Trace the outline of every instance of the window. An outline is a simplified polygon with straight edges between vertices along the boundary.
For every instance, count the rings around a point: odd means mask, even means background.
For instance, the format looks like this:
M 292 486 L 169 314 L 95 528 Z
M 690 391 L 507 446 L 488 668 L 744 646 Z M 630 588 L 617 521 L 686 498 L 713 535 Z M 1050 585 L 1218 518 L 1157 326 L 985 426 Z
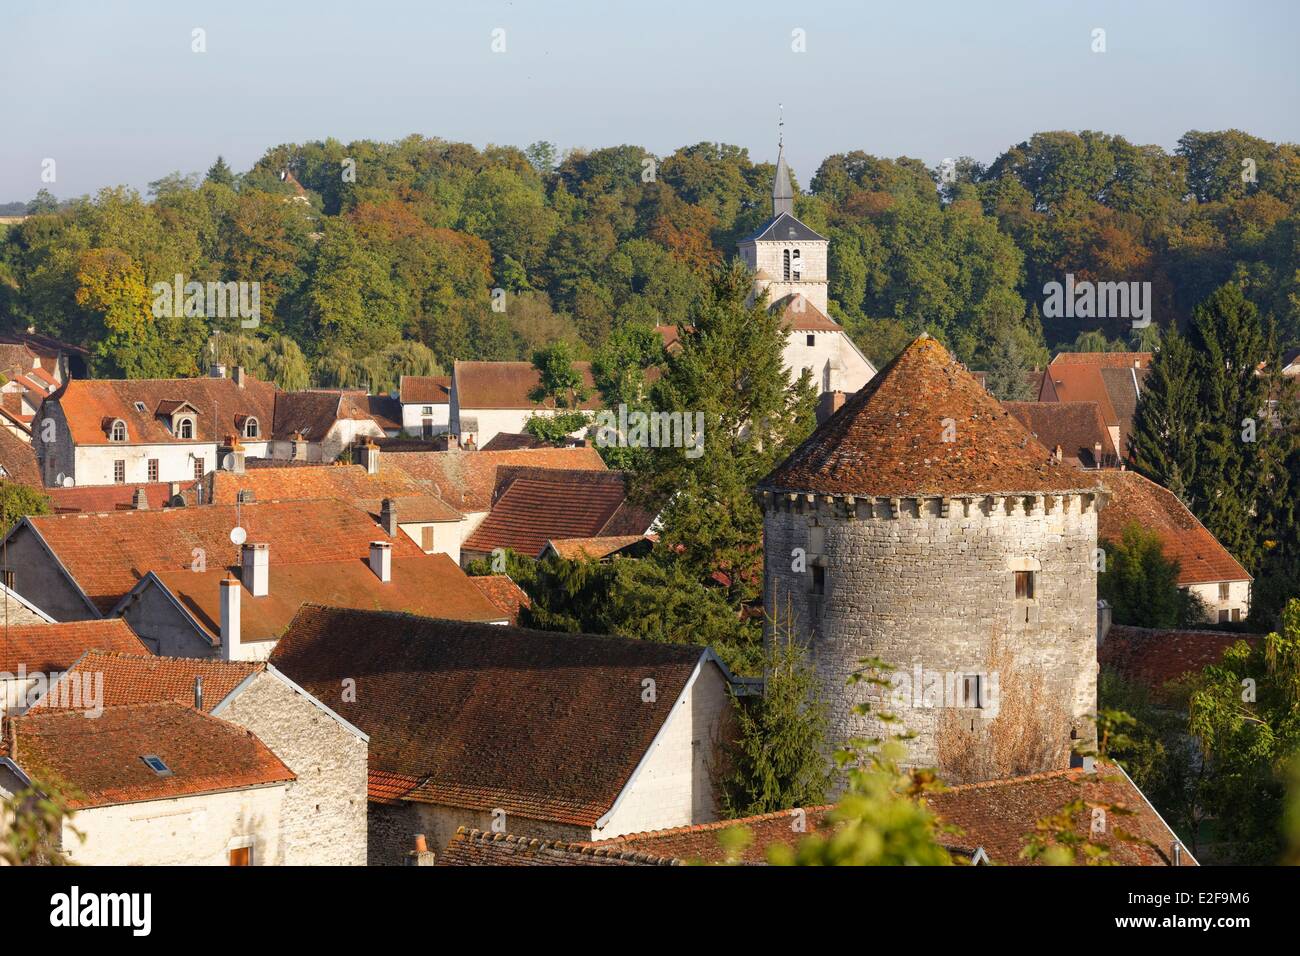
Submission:
M 426 405 L 422 407 L 421 415 L 426 416 L 432 416 L 433 412 L 433 407 L 430 405 Z
M 15 572 L 13 568 L 9 567 L 0 568 L 0 580 L 6 588 L 13 590 L 15 582 Z
M 1229 599 L 1230 595 L 1230 584 L 1226 583 L 1220 583 L 1218 586 L 1218 599 L 1221 601 L 1225 601 Z
M 170 776 L 172 772 L 161 758 L 155 755 L 145 755 L 140 759 L 154 772 L 159 776 Z
M 119 419 L 113 421 L 110 431 L 110 440 L 116 442 L 125 442 L 127 439 L 127 431 L 125 423 Z
M 201 480 L 205 474 L 205 463 L 203 457 L 195 457 L 195 465 L 194 476 L 196 480 Z
M 245 420 L 243 432 L 245 438 L 254 439 L 259 437 L 259 424 L 257 418 L 250 417 Z
M 818 565 L 813 565 L 811 569 L 812 573 L 812 594 L 817 595 L 825 595 L 825 568 Z
M 146 411 L 146 407 L 143 402 L 137 400 L 134 404 L 136 411 L 143 413 Z
M 974 708 L 980 708 L 984 706 L 982 676 L 978 674 L 961 675 L 960 696 L 958 703 L 959 707 Z
M 1015 571 L 1015 595 L 1016 599 L 1032 600 L 1035 595 L 1035 580 L 1033 571 Z
M 252 866 L 252 846 L 234 848 L 229 850 L 229 866 Z
M 814 334 L 806 334 L 806 345 L 809 347 L 813 347 L 815 343 L 815 338 Z
M 783 278 L 788 281 L 791 277 L 791 256 L 789 248 L 788 249 L 783 250 Z
M 114 460 L 114 483 L 125 483 L 125 460 Z
M 421 547 L 426 552 L 434 552 L 434 528 L 431 526 L 424 526 L 421 530 Z
M 797 281 L 801 279 L 802 268 L 801 255 L 799 250 L 795 249 L 791 255 L 790 264 L 790 270 L 792 274 L 792 278 Z
M 159 479 L 159 459 L 149 459 L 147 463 L 147 480 L 150 482 L 157 482 Z
M 1222 609 L 1217 612 L 1217 619 L 1219 623 L 1225 623 L 1230 621 L 1230 613 L 1227 609 Z
M 187 440 L 194 438 L 194 424 L 192 419 L 188 418 L 183 418 L 178 421 L 177 428 L 177 434 L 180 439 Z
M 1231 611 L 1231 621 L 1236 622 L 1240 622 L 1241 618 L 1241 608 L 1233 608 Z

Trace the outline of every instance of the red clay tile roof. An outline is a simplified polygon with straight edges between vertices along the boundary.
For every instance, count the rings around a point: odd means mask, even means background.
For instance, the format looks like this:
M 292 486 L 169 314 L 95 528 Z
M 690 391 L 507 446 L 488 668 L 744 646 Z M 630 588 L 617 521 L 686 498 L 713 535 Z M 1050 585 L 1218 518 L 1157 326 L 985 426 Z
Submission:
M 759 487 L 766 490 L 830 494 L 900 496 L 1082 491 L 1097 487 L 1095 478 L 1068 464 L 1051 464 L 1050 453 L 975 380 L 936 340 L 924 335 L 916 339 L 762 481 Z M 953 421 L 955 441 L 944 441 L 946 429 L 945 420 Z
M 789 331 L 807 332 L 826 331 L 842 331 L 841 327 L 802 295 L 795 292 L 778 300 L 771 306 L 772 311 L 780 311 L 782 328 Z
M 641 543 L 652 544 L 651 540 L 643 534 L 630 535 L 556 539 L 551 539 L 546 543 L 559 557 L 569 560 L 581 558 L 598 560 L 630 546 Z
M 1095 445 L 1101 445 L 1101 461 L 1115 463 L 1117 456 L 1110 434 L 1096 402 L 1005 402 L 1001 404 L 1050 451 L 1060 446 L 1068 463 L 1090 468 L 1101 467 L 1095 456 Z
M 115 419 L 121 419 L 127 427 L 127 444 L 165 444 L 222 441 L 228 434 L 239 434 L 236 419 L 242 416 L 256 417 L 265 435 L 274 418 L 277 390 L 274 385 L 246 376 L 244 388 L 229 378 L 206 378 L 139 380 L 72 380 L 47 401 L 58 402 L 66 418 L 73 441 L 78 445 L 106 445 L 110 444 L 108 426 Z M 183 442 L 172 434 L 168 423 L 158 412 L 160 405 L 185 401 L 197 409 L 195 439 Z M 145 411 L 138 411 L 135 402 L 142 402 Z
M 205 476 L 204 504 L 234 504 L 240 491 L 252 491 L 255 501 L 324 499 L 333 498 L 355 504 L 360 501 L 405 496 L 424 496 L 430 493 L 429 487 L 386 460 L 381 451 L 379 473 L 374 475 L 368 474 L 364 466 L 357 464 L 312 465 L 294 468 L 257 468 L 238 474 L 227 471 L 214 471 Z
M 72 514 L 86 512 L 107 512 L 133 509 L 134 496 L 137 489 L 143 489 L 150 509 L 157 510 L 166 507 L 172 498 L 169 483 L 155 482 L 93 486 L 82 486 L 67 488 L 45 488 L 44 493 L 50 497 L 54 514 Z
M 378 521 L 382 515 L 383 501 L 388 499 L 395 509 L 399 525 L 410 523 L 458 522 L 464 519 L 461 514 L 434 495 L 409 495 L 385 499 L 360 499 L 352 503 L 365 511 Z
M 1254 647 L 1262 640 L 1262 636 L 1221 631 L 1200 630 L 1153 629 L 1112 624 L 1098 652 L 1098 660 L 1102 666 L 1113 670 L 1126 679 L 1143 685 L 1158 693 L 1169 683 L 1189 673 L 1198 673 L 1206 667 L 1220 662 L 1226 650 L 1242 640 Z
M 512 626 L 518 626 L 521 608 L 531 608 L 531 599 L 506 573 L 471 577 L 470 581 L 507 617 Z
M 450 400 L 451 376 L 414 376 L 402 375 L 399 382 L 399 403 L 404 404 L 416 404 L 447 405 Z
M 505 451 L 538 448 L 553 447 L 550 443 L 545 440 L 526 433 L 517 433 L 499 432 L 479 449 L 485 451 Z
M 447 554 L 418 554 L 391 558 L 391 581 L 382 583 L 362 558 L 271 566 L 267 595 L 255 598 L 245 589 L 241 590 L 241 643 L 277 640 L 305 603 L 322 603 L 347 608 L 402 611 L 467 621 L 499 622 L 507 616 Z M 203 573 L 181 570 L 155 573 L 155 577 L 181 604 L 204 631 L 214 646 L 219 646 L 220 620 L 220 582 L 227 574 L 224 568 L 211 567 Z
M 435 866 L 665 866 L 680 865 L 675 860 L 652 856 L 644 853 L 590 845 L 488 832 L 460 827 L 442 852 L 436 855 Z
M 339 420 L 374 421 L 366 394 L 357 390 L 333 389 L 314 389 L 297 392 L 282 392 L 276 395 L 271 436 L 278 440 L 290 440 L 296 434 L 301 434 L 306 440 L 318 442 L 324 439 Z M 261 420 L 264 437 L 267 421 Z
M 354 611 L 306 605 L 271 655 L 270 662 L 370 737 L 369 759 L 376 799 L 393 799 L 405 780 L 418 780 L 405 799 L 481 810 L 501 809 L 524 818 L 591 826 L 612 807 L 707 651 L 699 647 L 447 621 L 386 612 Z M 355 701 L 341 700 L 340 680 L 356 679 Z M 642 682 L 649 677 L 657 683 L 656 702 L 642 700 Z
M 767 861 L 766 851 L 769 846 L 780 844 L 793 847 L 807 835 L 825 830 L 832 825 L 826 818 L 833 805 L 804 808 L 801 817 L 793 810 L 784 810 L 741 818 L 653 831 L 639 832 L 582 844 L 594 848 L 637 850 L 655 856 L 687 862 L 722 863 L 728 858 L 719 837 L 726 830 L 741 827 L 749 831 L 752 839 L 736 857 L 735 862 L 747 864 L 761 864 Z M 796 829 L 796 823 L 803 827 L 802 831 Z
M 628 502 L 623 472 L 568 471 L 510 466 L 498 468 L 496 496 L 489 514 L 462 545 L 463 550 L 489 552 L 497 548 L 508 548 L 530 557 L 538 556 L 548 540 L 555 538 L 643 535 L 654 520 L 654 515 Z
M 238 525 L 246 529 L 248 542 L 269 542 L 272 576 L 277 565 L 368 559 L 370 541 L 388 539 L 380 527 L 365 513 L 338 500 L 324 500 L 176 508 L 160 510 L 41 516 L 26 519 L 97 608 L 107 614 L 147 572 L 188 571 L 195 564 L 194 549 L 202 549 L 208 569 L 239 566 L 240 550 L 230 539 L 230 531 Z M 392 539 L 394 560 L 423 553 L 404 534 Z
M 133 653 L 93 651 L 85 654 L 68 673 L 103 674 L 103 706 L 111 707 L 168 701 L 193 706 L 195 678 L 203 677 L 203 711 L 210 712 L 247 678 L 265 669 L 266 663 L 168 657 L 142 653 L 138 647 Z M 53 702 L 47 701 L 37 706 L 53 710 Z
M 1129 444 L 1140 393 L 1150 372 L 1149 368 L 1138 369 L 1112 368 L 1100 368 L 1103 386 L 1115 412 L 1119 430 L 1119 448 L 1126 459 L 1131 458 Z
M 1095 365 L 1062 363 L 1049 365 L 1044 373 L 1038 398 L 1039 402 L 1096 402 L 1104 420 L 1108 427 L 1118 426 L 1119 421 L 1101 375 L 1101 368 Z
M 1060 352 L 1052 358 L 1051 365 L 1089 365 L 1099 367 L 1122 368 L 1146 368 L 1150 366 L 1154 354 L 1150 352 Z
M 1062 770 L 1028 776 L 952 787 L 947 792 L 927 795 L 925 801 L 942 822 L 960 827 L 963 834 L 945 837 L 967 852 L 983 846 L 992 864 L 1026 865 L 1019 855 L 1037 821 L 1060 811 L 1065 805 L 1081 797 L 1090 803 L 1116 804 L 1134 812 L 1130 815 L 1107 814 L 1105 843 L 1111 850 L 1110 860 L 1121 865 L 1172 865 L 1171 845 L 1177 838 L 1118 767 L 1098 762 L 1096 774 L 1086 774 L 1081 770 Z M 1113 830 L 1122 830 L 1155 845 L 1129 844 L 1113 839 Z M 1080 814 L 1076 830 L 1085 837 L 1090 831 L 1091 811 Z M 1184 849 L 1182 865 L 1195 864 L 1191 854 Z
M 41 474 L 32 445 L 12 433 L 9 428 L 0 426 L 0 465 L 3 469 L 3 476 L 34 488 L 41 489 L 43 485 Z
M 532 409 L 536 407 L 550 407 L 550 403 L 536 403 L 529 395 L 540 383 L 540 375 L 531 362 L 467 362 L 457 361 L 453 367 L 458 406 L 463 415 L 467 410 L 490 409 Z M 595 385 L 590 362 L 574 362 L 574 368 L 582 376 L 589 395 L 578 407 L 585 410 L 594 410 L 601 407 L 601 396 Z
M 401 402 L 389 395 L 366 395 L 365 400 L 365 405 L 370 415 L 377 424 L 386 431 L 401 431 L 402 425 Z
M 148 649 L 123 619 L 110 619 L 28 625 L 11 625 L 7 628 L 0 628 L 0 672 L 16 673 L 21 665 L 28 672 L 47 673 L 66 670 L 88 651 L 94 650 L 136 653 L 147 653 Z
M 606 467 L 595 447 L 543 448 L 513 451 L 384 452 L 381 458 L 381 473 L 386 465 L 400 469 L 416 480 L 428 483 L 426 487 L 453 508 L 464 514 L 490 511 L 497 482 L 497 471 L 500 466 L 518 465 L 538 468 L 573 469 L 605 471 Z
M 79 712 L 34 710 L 22 716 L 6 719 L 7 755 L 34 781 L 71 791 L 70 808 L 79 809 L 186 796 L 290 782 L 297 777 L 251 732 L 172 701 L 106 708 L 100 716 L 89 720 Z M 160 776 L 142 760 L 145 755 L 158 756 L 172 773 Z
M 1180 563 L 1178 584 L 1182 586 L 1230 581 L 1249 581 L 1253 578 L 1182 503 L 1173 493 L 1133 471 L 1105 471 L 1102 480 L 1112 496 L 1098 518 L 1098 541 L 1120 540 L 1126 527 L 1133 523 L 1159 535 L 1165 556 Z

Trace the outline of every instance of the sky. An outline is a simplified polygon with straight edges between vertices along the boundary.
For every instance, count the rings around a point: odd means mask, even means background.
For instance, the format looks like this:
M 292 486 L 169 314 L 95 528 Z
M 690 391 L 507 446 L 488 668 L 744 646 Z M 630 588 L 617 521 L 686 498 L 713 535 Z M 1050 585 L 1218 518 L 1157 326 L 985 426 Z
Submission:
M 30 199 L 42 187 L 65 199 L 122 183 L 139 189 L 171 172 L 204 172 L 221 153 L 236 171 L 247 170 L 270 146 L 329 138 L 395 140 L 414 133 L 475 144 L 527 145 L 545 139 L 564 149 L 637 144 L 660 156 L 704 140 L 747 146 L 754 161 L 775 160 L 779 103 L 783 104 L 788 160 L 804 185 L 825 156 L 857 148 L 878 156 L 913 156 L 933 165 L 965 154 L 985 162 L 1038 131 L 1096 129 L 1172 149 L 1184 131 L 1237 128 L 1272 141 L 1300 142 L 1300 3 L 1290 0 L 1245 3 L 1077 0 L 782 2 L 719 0 L 406 0 L 76 2 L 0 0 L 0 202 Z M 46 159 L 54 159 L 54 183 L 41 181 Z M 193 51 L 195 29 L 204 30 L 205 52 Z M 1105 52 L 1094 52 L 1096 29 L 1105 30 Z

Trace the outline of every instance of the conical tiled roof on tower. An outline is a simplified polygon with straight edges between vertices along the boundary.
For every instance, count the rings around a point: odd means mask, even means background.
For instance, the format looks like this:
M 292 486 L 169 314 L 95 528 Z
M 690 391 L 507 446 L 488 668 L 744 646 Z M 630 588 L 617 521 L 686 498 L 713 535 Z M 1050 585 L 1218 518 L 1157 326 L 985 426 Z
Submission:
M 758 485 L 761 490 L 894 497 L 930 495 L 999 494 L 1101 490 L 1098 480 L 1074 466 L 1051 462 L 1052 455 L 934 339 L 924 334 L 911 343 Z

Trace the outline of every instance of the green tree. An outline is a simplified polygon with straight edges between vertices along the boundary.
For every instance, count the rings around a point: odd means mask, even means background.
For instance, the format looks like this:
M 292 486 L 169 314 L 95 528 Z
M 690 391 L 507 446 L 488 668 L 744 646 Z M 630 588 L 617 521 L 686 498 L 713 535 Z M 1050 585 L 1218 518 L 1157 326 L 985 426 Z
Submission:
M 1204 607 L 1192 594 L 1178 588 L 1179 563 L 1165 556 L 1160 538 L 1157 534 L 1132 523 L 1123 530 L 1121 539 L 1102 542 L 1106 563 L 1098 576 L 1098 596 L 1111 605 L 1114 623 L 1151 628 L 1169 628 L 1194 625 L 1206 619 Z
M 14 481 L 0 479 L 0 525 L 6 532 L 23 517 L 49 514 L 51 510 L 50 499 L 39 490 Z
M 539 372 L 539 384 L 530 394 L 530 399 L 537 404 L 560 409 L 576 409 L 589 397 L 589 391 L 582 373 L 575 367 L 572 348 L 567 342 L 558 341 L 534 353 L 532 359 L 533 367 Z
M 1138 402 L 1131 439 L 1133 461 L 1137 470 L 1168 489 L 1190 506 L 1196 504 L 1193 500 L 1193 484 L 1196 480 L 1200 438 L 1199 375 L 1197 357 L 1185 338 L 1180 335 L 1176 327 L 1171 327 L 1152 363 Z
M 726 749 L 726 772 L 720 784 L 720 807 L 725 817 L 741 817 L 824 803 L 829 782 L 829 770 L 824 752 L 828 713 L 827 703 L 819 697 L 818 679 L 788 622 L 784 628 L 775 621 L 764 660 L 764 682 L 762 696 L 741 697 L 731 694 L 737 721 L 736 733 Z
M 696 449 L 654 448 L 648 469 L 636 479 L 638 495 L 647 502 L 663 503 L 661 539 L 701 581 L 723 582 L 736 606 L 757 596 L 763 558 L 754 543 L 761 539 L 761 515 L 751 493 L 759 480 L 813 430 L 816 394 L 807 372 L 792 386 L 782 360 L 785 341 L 778 316 L 767 311 L 760 302 L 746 306 L 751 276 L 740 263 L 715 270 L 710 293 L 678 330 L 679 346 L 665 356 L 664 373 L 652 389 L 651 405 L 658 411 L 683 412 L 689 421 L 703 423 Z
M 1226 652 L 1220 664 L 1207 667 L 1195 682 L 1189 701 L 1189 728 L 1207 762 L 1207 774 L 1197 796 L 1207 817 L 1213 819 L 1221 855 L 1239 863 L 1270 863 L 1276 861 L 1284 848 L 1281 827 L 1286 775 L 1295 754 L 1300 750 L 1300 599 L 1292 599 L 1282 613 L 1282 627 L 1253 647 L 1241 640 Z
M 207 172 L 205 179 L 210 182 L 230 188 L 234 188 L 236 182 L 234 173 L 225 161 L 223 157 L 219 155 L 214 163 Z

